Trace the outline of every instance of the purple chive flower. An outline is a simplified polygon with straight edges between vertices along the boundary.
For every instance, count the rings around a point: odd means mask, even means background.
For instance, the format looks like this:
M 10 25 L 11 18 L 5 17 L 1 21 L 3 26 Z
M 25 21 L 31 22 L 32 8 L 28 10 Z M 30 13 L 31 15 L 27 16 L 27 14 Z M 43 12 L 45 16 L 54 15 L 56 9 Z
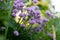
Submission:
M 24 3 L 22 2 L 20 2 L 20 7 L 24 7 Z
M 20 1 L 19 0 L 15 0 L 14 3 L 15 4 L 19 3 Z
M 46 11 L 46 14 L 52 18 L 56 17 L 48 11 Z
M 50 19 L 44 18 L 43 17 L 43 22 L 48 22 L 49 20 Z
M 24 2 L 23 4 L 22 0 L 15 0 L 14 3 L 14 8 L 20 9 L 20 8 L 24 6 Z
M 17 13 L 18 11 L 18 9 L 13 9 L 13 13 Z
M 38 20 L 35 21 L 42 26 L 44 26 L 44 23 L 42 19 Z
M 40 23 L 40 20 L 36 19 L 36 23 Z
M 47 13 L 45 14 L 50 15 L 50 12 L 48 11 L 45 12 Z
M 19 36 L 19 32 L 17 31 L 15 31 L 13 32 L 15 36 Z
M 16 14 L 14 13 L 11 14 L 13 15 L 11 16 L 16 17 Z
M 36 23 L 36 21 L 34 20 L 30 20 L 29 23 L 32 24 Z
M 36 19 L 39 19 L 40 17 L 40 15 L 38 15 L 33 17 Z
M 16 13 L 12 13 L 12 16 L 15 17 L 16 17 Z
M 24 2 L 24 0 L 20 0 L 20 2 Z
M 34 8 L 36 7 L 32 6 L 28 8 L 27 7 L 27 11 L 34 11 L 36 9 Z
M 27 16 L 30 16 L 30 13 L 28 13 Z
M 37 0 L 33 0 L 34 3 L 37 3 L 39 1 Z
M 44 29 L 41 27 L 37 27 L 35 30 L 36 33 L 40 32 Z
M 26 25 L 24 24 L 19 25 L 24 28 Z
M 38 8 L 38 6 L 32 6 L 30 7 L 32 10 L 37 10 Z M 32 9 L 32 8 L 33 8 L 34 9 Z
M 44 25 L 44 24 L 43 20 L 40 20 L 40 24 L 43 25 Z
M 40 11 L 38 10 L 36 10 L 36 15 L 40 15 Z
M 26 11 L 31 11 L 33 9 L 30 7 L 26 9 L 28 10 Z
M 36 15 L 35 18 L 38 19 L 40 18 L 40 15 Z
M 55 17 L 52 13 L 50 16 L 51 18 L 55 18 Z
M 28 8 L 24 8 L 28 11 L 30 11 L 30 9 Z
M 21 17 L 25 17 L 27 15 L 23 13 L 20 13 L 19 16 Z
M 6 28 L 5 27 L 1 27 L 1 28 L 3 32 Z
M 43 25 L 44 24 L 43 20 L 38 19 L 35 21 L 39 24 Z
M 53 34 L 50 34 L 47 30 L 47 35 L 51 37 L 53 37 Z
M 14 4 L 14 8 L 18 8 L 19 6 L 16 4 Z
M 34 17 L 38 19 L 39 17 L 40 19 L 40 11 L 35 11 L 35 13 Z
M 29 12 L 28 10 L 27 16 L 30 16 L 31 14 L 30 10 Z

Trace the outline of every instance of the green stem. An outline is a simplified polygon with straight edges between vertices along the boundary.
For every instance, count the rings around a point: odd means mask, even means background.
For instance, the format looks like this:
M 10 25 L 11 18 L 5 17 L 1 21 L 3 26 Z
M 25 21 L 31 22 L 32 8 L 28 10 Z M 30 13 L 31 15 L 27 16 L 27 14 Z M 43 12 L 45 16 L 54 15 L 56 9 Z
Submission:
M 5 35 L 5 40 L 6 40 L 8 30 L 8 26 L 7 22 L 4 22 L 5 26 L 6 26 Z
M 14 0 L 12 0 L 12 3 L 10 5 L 10 10 L 8 11 L 9 15 L 8 13 L 8 18 L 10 18 L 11 14 L 13 8 Z
M 12 0 L 12 3 L 10 5 L 10 10 L 7 12 L 9 13 L 8 16 L 8 20 L 6 21 L 9 21 L 11 16 L 12 8 L 13 8 L 14 0 Z M 8 40 L 6 38 L 7 38 L 8 26 L 8 22 L 5 21 L 4 23 L 6 27 L 5 33 L 5 40 Z M 7 6 L 8 6 L 8 5 L 7 4 Z

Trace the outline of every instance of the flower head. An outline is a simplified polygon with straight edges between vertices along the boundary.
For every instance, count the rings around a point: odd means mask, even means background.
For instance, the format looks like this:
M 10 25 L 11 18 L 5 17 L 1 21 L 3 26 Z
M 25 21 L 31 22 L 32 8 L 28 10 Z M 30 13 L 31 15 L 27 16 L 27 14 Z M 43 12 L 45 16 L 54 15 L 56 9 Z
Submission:
M 55 16 L 48 11 L 46 11 L 46 14 L 52 18 L 55 18 Z
M 17 9 L 13 9 L 13 13 L 17 13 L 19 11 Z
M 11 16 L 16 17 L 16 14 L 14 13 L 11 14 L 13 15 Z
M 34 20 L 30 20 L 29 23 L 32 24 L 36 23 L 36 21 Z
M 20 13 L 19 16 L 21 17 L 25 17 L 27 15 L 23 13 Z
M 24 28 L 26 25 L 24 24 L 19 25 Z
M 44 18 L 43 17 L 43 22 L 48 22 L 49 20 L 50 19 Z
M 13 32 L 15 36 L 19 36 L 19 32 L 15 30 L 14 32 Z
M 37 3 L 39 1 L 37 0 L 33 0 L 34 3 Z
M 3 32 L 6 28 L 5 27 L 1 27 L 1 28 Z
M 38 26 L 35 30 L 36 33 L 40 32 L 44 29 L 42 27 Z
M 24 7 L 24 3 L 22 2 L 20 2 L 20 7 Z

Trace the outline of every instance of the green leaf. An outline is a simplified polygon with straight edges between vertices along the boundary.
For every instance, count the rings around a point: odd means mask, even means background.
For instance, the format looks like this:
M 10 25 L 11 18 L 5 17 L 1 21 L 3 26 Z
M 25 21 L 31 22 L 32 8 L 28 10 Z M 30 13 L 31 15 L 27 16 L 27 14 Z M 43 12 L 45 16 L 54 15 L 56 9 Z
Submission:
M 5 36 L 1 35 L 0 36 L 0 40 L 5 40 Z

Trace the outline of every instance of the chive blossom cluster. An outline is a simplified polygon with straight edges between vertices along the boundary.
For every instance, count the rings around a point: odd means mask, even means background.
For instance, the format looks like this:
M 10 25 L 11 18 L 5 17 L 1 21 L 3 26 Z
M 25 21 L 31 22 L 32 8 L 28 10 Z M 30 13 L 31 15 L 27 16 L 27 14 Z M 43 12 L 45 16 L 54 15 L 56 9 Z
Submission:
M 48 23 L 49 19 L 45 17 L 41 18 L 41 11 L 40 11 L 38 6 L 36 5 L 35 5 L 28 7 L 26 6 L 25 5 L 24 1 L 22 0 L 15 0 L 14 3 L 13 12 L 12 10 L 12 15 L 15 19 L 17 13 L 20 11 L 21 11 L 18 16 L 20 17 L 19 20 L 20 21 L 22 17 L 22 22 L 18 24 L 20 24 L 20 27 L 25 28 L 26 26 L 30 27 L 29 26 L 33 27 L 34 24 L 38 24 L 38 26 L 34 29 L 34 33 L 35 31 L 37 33 L 42 31 L 43 30 L 43 26 L 47 25 L 46 24 L 47 21 Z M 55 17 L 47 11 L 46 10 L 46 14 L 52 18 Z M 18 36 L 19 34 L 19 32 L 18 31 L 14 31 L 14 35 Z M 31 0 L 34 2 L 32 3 L 37 3 L 39 1 L 37 0 Z M 25 7 L 24 9 L 24 5 Z M 30 25 L 27 25 L 28 24 Z

